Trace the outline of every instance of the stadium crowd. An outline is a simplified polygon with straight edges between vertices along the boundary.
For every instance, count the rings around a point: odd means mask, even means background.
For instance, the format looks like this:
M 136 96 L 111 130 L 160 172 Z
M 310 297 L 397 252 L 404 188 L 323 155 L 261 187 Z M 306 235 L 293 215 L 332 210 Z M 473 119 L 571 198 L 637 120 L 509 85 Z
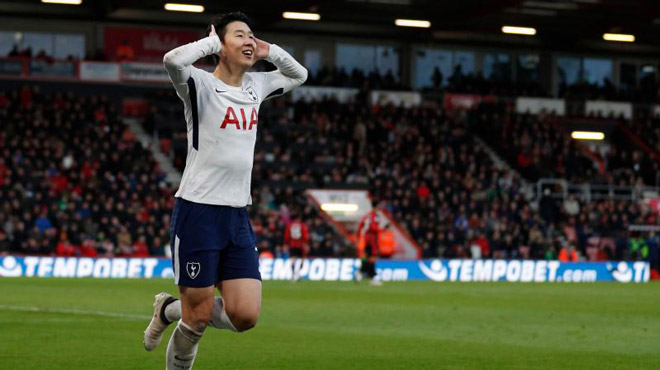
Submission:
M 344 68 L 330 67 L 324 67 L 315 73 L 311 74 L 306 83 L 310 85 L 319 86 L 349 87 L 358 88 L 363 88 L 366 86 L 371 89 L 400 90 L 409 90 L 411 87 L 403 85 L 399 81 L 399 76 L 395 76 L 390 69 L 384 73 L 377 69 L 373 70 L 368 73 L 358 69 L 353 69 L 350 73 Z
M 6 54 L 7 58 L 18 59 L 30 60 L 41 61 L 51 64 L 55 62 L 56 58 L 48 53 L 42 49 L 35 53 L 31 47 L 21 49 L 18 45 L 14 44 L 14 45 L 7 55 Z M 72 55 L 68 55 L 66 59 L 68 61 L 75 61 L 79 59 Z
M 453 93 L 502 96 L 508 97 L 515 96 L 526 96 L 545 97 L 551 95 L 536 81 L 514 81 L 509 77 L 502 77 L 507 73 L 499 73 L 488 78 L 485 77 L 481 71 L 467 73 L 463 72 L 460 65 L 456 65 L 453 70 L 451 75 L 447 76 L 446 82 L 443 86 L 444 77 L 439 68 L 435 68 L 431 78 L 433 87 L 425 89 L 428 91 L 443 91 Z
M 341 104 L 334 100 L 292 103 L 278 98 L 266 104 L 261 113 L 254 169 L 251 216 L 261 251 L 276 256 L 286 256 L 283 233 L 294 214 L 300 215 L 310 228 L 310 256 L 350 256 L 356 254 L 341 234 L 305 199 L 304 190 L 311 187 L 368 189 L 420 246 L 423 257 L 554 258 L 569 255 L 575 249 L 588 259 L 624 258 L 645 259 L 657 254 L 658 238 L 655 234 L 627 234 L 628 224 L 660 224 L 658 216 L 636 203 L 612 200 L 585 202 L 571 197 L 564 202 L 544 196 L 537 210 L 527 198 L 523 179 L 494 163 L 484 147 L 472 136 L 470 116 L 451 113 L 433 106 L 408 109 L 391 106 L 369 106 L 359 101 Z M 0 225 L 0 249 L 29 254 L 42 253 L 65 255 L 116 255 L 121 256 L 164 255 L 167 251 L 169 219 L 173 201 L 172 190 L 148 150 L 142 147 L 119 119 L 118 107 L 102 96 L 83 97 L 68 93 L 44 94 L 35 86 L 0 93 L 0 118 L 6 123 L 0 137 L 2 153 L 0 160 Z M 178 99 L 171 91 L 158 91 L 151 94 L 152 108 L 143 122 L 181 169 L 185 161 L 185 132 Z M 558 134 L 540 122 L 520 138 L 541 133 L 539 137 L 554 139 Z M 542 121 L 542 117 L 517 116 L 515 122 Z M 478 116 L 476 120 L 488 120 L 493 128 L 498 117 Z M 554 172 L 553 176 L 570 176 L 572 172 Z M 553 148 L 556 139 L 541 146 Z M 567 168 L 580 161 L 571 158 Z M 586 165 L 575 174 L 593 168 Z
M 617 86 L 608 78 L 603 79 L 600 83 L 590 83 L 586 81 L 578 81 L 572 84 L 560 83 L 558 93 L 559 97 L 569 100 L 597 100 L 620 101 L 627 101 L 639 103 L 656 103 L 659 99 L 659 94 L 660 81 L 656 81 L 654 74 L 648 74 L 640 77 L 638 82 L 633 82 L 624 87 L 623 85 Z
M 629 128 L 631 132 L 639 138 L 647 145 L 649 150 L 654 152 L 657 156 L 656 159 L 660 158 L 660 115 L 654 114 L 652 115 L 641 115 L 628 122 L 624 122 L 627 128 Z M 650 156 L 646 156 L 650 161 Z
M 83 97 L 70 93 L 42 93 L 38 86 L 24 86 L 20 90 L 0 91 L 0 120 L 4 128 L 0 132 L 0 209 L 0 250 L 28 254 L 55 254 L 65 256 L 133 256 L 164 255 L 168 239 L 169 219 L 173 203 L 171 188 L 148 151 L 137 142 L 131 132 L 119 120 L 117 105 L 102 96 Z
M 585 203 L 577 200 L 569 215 L 557 201 L 544 201 L 540 210 L 536 212 L 524 194 L 522 179 L 495 165 L 480 144 L 472 140 L 467 117 L 453 116 L 438 108 L 420 108 L 370 107 L 360 102 L 341 104 L 333 100 L 291 103 L 276 100 L 262 108 L 253 179 L 255 183 L 253 215 L 259 225 L 272 225 L 260 230 L 263 249 L 278 250 L 281 231 L 287 222 L 287 214 L 277 210 L 303 206 L 310 223 L 328 226 L 328 240 L 333 238 L 330 226 L 311 214 L 311 209 L 306 206 L 302 190 L 311 187 L 340 188 L 369 188 L 377 199 L 384 200 L 387 209 L 420 246 L 425 257 L 555 258 L 572 247 L 584 256 L 593 259 L 609 256 L 634 257 L 627 248 L 626 225 L 635 222 L 653 222 L 650 215 L 631 203 L 614 201 Z M 580 149 L 573 148 L 565 162 L 571 171 L 564 175 L 588 173 L 593 161 L 582 156 Z M 593 250 L 593 238 L 603 236 L 618 237 L 617 248 Z M 602 208 L 622 207 L 627 212 L 623 221 L 603 214 Z M 157 100 L 160 104 L 150 113 L 160 115 L 172 105 L 160 92 Z M 174 147 L 185 145 L 185 135 L 179 138 L 174 134 Z M 174 162 L 182 164 L 186 155 L 174 151 Z M 263 205 L 262 194 L 276 201 L 267 207 Z M 574 169 L 576 156 L 584 161 L 584 168 Z M 336 238 L 332 250 L 341 253 L 342 244 Z M 147 117 L 148 128 L 159 120 Z M 548 137 L 560 135 L 546 127 Z M 160 136 L 173 130 L 153 130 Z
M 546 113 L 532 114 L 518 114 L 514 112 L 494 112 L 489 109 L 484 109 L 471 117 L 471 126 L 475 133 L 486 139 L 490 146 L 494 148 L 525 177 L 533 181 L 543 178 L 563 178 L 574 183 L 604 184 L 622 186 L 655 186 L 656 176 L 660 169 L 659 163 L 646 154 L 643 149 L 630 143 L 623 133 L 614 135 L 609 145 L 593 151 L 586 145 L 572 139 L 557 117 Z M 625 125 L 631 125 L 640 137 L 653 142 L 654 138 L 650 120 L 647 125 L 637 125 L 637 121 L 621 122 Z

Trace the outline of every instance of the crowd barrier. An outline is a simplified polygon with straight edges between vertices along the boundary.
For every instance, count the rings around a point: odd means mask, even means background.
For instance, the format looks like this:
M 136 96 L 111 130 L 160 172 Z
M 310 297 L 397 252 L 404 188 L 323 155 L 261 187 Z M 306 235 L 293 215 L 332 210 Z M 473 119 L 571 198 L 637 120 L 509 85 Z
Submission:
M 458 281 L 462 282 L 481 281 L 514 282 L 601 282 L 612 281 L 624 283 L 635 283 L 648 282 L 650 277 L 650 265 L 646 262 L 572 262 L 517 260 L 459 260 L 429 259 L 416 261 L 404 261 L 382 260 L 377 263 L 378 275 L 385 281 Z M 0 277 L 70 277 L 115 278 L 173 278 L 173 272 L 171 260 L 163 258 L 92 258 L 21 256 L 6 255 L 0 257 Z M 305 260 L 300 267 L 302 279 L 317 281 L 351 281 L 362 262 L 358 259 L 314 258 Z M 279 259 L 262 259 L 259 263 L 263 280 L 289 280 L 292 276 L 292 260 Z M 181 273 L 187 273 L 186 266 L 181 266 Z

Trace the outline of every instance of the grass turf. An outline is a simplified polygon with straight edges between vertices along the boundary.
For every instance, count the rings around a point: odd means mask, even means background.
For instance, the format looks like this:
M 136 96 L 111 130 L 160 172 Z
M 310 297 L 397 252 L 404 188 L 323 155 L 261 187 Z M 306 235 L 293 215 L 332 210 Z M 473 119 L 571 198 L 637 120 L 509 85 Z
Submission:
M 531 369 L 658 369 L 660 362 L 660 285 L 656 283 L 636 285 L 602 284 L 433 283 L 429 282 L 388 283 L 379 288 L 364 284 L 312 282 L 265 282 L 262 318 L 254 330 L 240 334 L 208 329 L 201 343 L 194 369 Z M 166 344 L 171 328 L 159 348 L 148 354 L 141 345 L 142 331 L 150 319 L 153 295 L 163 290 L 175 293 L 171 280 L 54 279 L 0 278 L 0 369 L 163 369 Z

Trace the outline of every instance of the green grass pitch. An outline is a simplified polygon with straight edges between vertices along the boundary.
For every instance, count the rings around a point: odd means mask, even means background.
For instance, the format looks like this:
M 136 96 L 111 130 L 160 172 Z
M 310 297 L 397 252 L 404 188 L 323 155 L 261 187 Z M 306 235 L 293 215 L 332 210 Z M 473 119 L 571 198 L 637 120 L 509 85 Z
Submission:
M 195 369 L 514 369 L 660 369 L 660 284 L 654 283 L 637 285 L 601 284 L 434 283 L 428 282 L 389 283 L 381 287 L 349 283 L 300 282 L 265 282 L 262 316 L 256 328 L 243 334 L 208 329 L 201 343 Z M 163 369 L 165 348 L 171 328 L 160 347 L 149 353 L 142 348 L 142 331 L 150 319 L 153 295 L 164 290 L 177 291 L 171 280 L 60 279 L 0 278 L 0 369 Z

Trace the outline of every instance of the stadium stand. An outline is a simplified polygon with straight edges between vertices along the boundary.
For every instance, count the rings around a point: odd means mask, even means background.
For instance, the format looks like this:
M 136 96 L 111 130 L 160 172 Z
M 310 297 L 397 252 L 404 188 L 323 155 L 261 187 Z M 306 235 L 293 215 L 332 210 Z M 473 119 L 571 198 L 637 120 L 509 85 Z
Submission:
M 362 101 L 340 104 L 333 99 L 308 103 L 274 100 L 262 109 L 259 138 L 255 155 L 252 218 L 261 251 L 284 257 L 283 233 L 292 213 L 300 213 L 310 228 L 311 256 L 351 256 L 356 252 L 326 217 L 309 204 L 302 191 L 308 188 L 369 188 L 376 198 L 384 200 L 388 211 L 420 246 L 424 257 L 556 258 L 573 246 L 584 259 L 648 259 L 658 243 L 657 234 L 628 232 L 630 224 L 659 225 L 658 215 L 636 202 L 625 200 L 597 200 L 540 198 L 538 208 L 526 192 L 523 178 L 496 164 L 472 135 L 474 127 L 489 127 L 479 135 L 501 152 L 528 179 L 549 175 L 599 178 L 592 159 L 568 145 L 546 116 L 510 115 L 506 130 L 521 130 L 520 140 L 501 140 L 505 145 L 496 145 L 506 121 L 498 115 L 452 113 L 433 106 L 409 109 L 390 106 L 366 106 Z M 172 189 L 147 150 L 121 122 L 117 106 L 102 96 L 83 97 L 70 93 L 42 93 L 37 85 L 0 93 L 1 118 L 9 124 L 1 134 L 0 180 L 4 185 L 0 193 L 2 203 L 0 249 L 30 254 L 141 256 L 166 254 L 169 238 L 167 232 L 172 203 Z M 143 124 L 181 170 L 185 162 L 186 140 L 178 99 L 171 91 L 149 90 L 151 106 Z M 561 153 L 576 153 L 566 167 L 543 165 L 531 169 L 551 172 L 538 174 L 519 167 L 519 147 L 550 148 L 548 156 L 537 161 L 559 158 Z M 631 131 L 649 141 L 649 146 L 657 143 L 642 127 L 632 126 Z M 612 162 L 627 163 L 621 157 L 606 158 L 609 171 Z M 521 127 L 528 121 L 534 126 L 525 136 Z M 531 133 L 539 136 L 522 143 Z
M 577 205 L 567 211 L 558 200 L 543 201 L 537 212 L 524 192 L 522 179 L 512 172 L 495 165 L 482 146 L 472 139 L 470 128 L 476 118 L 449 114 L 441 108 L 400 108 L 389 106 L 368 108 L 361 102 L 341 104 L 333 100 L 290 103 L 279 100 L 262 109 L 260 131 L 255 157 L 253 198 L 258 206 L 253 211 L 264 247 L 276 253 L 286 217 L 278 208 L 302 207 L 305 202 L 300 190 L 310 187 L 329 188 L 370 188 L 375 197 L 386 201 L 388 210 L 422 248 L 424 257 L 556 258 L 562 249 L 572 244 L 584 258 L 595 259 L 606 256 L 635 258 L 628 250 L 627 225 L 634 223 L 655 222 L 652 215 L 629 201 L 597 201 L 586 203 L 576 200 Z M 513 118 L 512 130 L 521 130 L 521 123 L 530 121 L 536 125 L 530 131 L 548 139 L 547 146 L 550 150 L 544 160 L 555 160 L 567 151 L 569 156 L 553 166 L 542 164 L 529 170 L 547 170 L 551 176 L 565 175 L 586 181 L 598 177 L 594 163 L 543 118 L 520 115 Z M 156 108 L 147 116 L 145 123 L 159 138 L 171 134 L 174 148 L 185 148 L 185 137 L 169 128 L 153 130 L 156 121 L 177 123 L 174 95 L 163 91 L 155 93 Z M 482 126 L 496 131 L 503 126 L 494 123 L 499 117 L 477 115 L 476 120 L 488 120 Z M 512 151 L 504 154 L 517 163 L 521 140 L 511 140 Z M 603 209 L 625 209 L 624 219 L 602 214 Z M 181 167 L 185 160 L 185 152 L 172 149 L 174 161 Z M 593 239 L 609 237 L 606 247 L 594 244 Z M 546 174 L 527 171 L 520 171 L 533 179 Z M 263 193 L 269 199 L 278 199 L 270 206 L 264 206 Z M 543 143 L 527 135 L 527 145 Z M 327 225 L 312 216 L 311 225 Z M 489 131 L 483 133 L 483 137 L 502 137 Z M 335 238 L 334 247 L 335 252 L 340 244 Z M 272 211 L 270 216 L 264 215 L 263 210 Z M 304 213 L 310 217 L 308 206 Z
M 482 109 L 472 120 L 472 126 L 476 134 L 482 137 L 528 179 L 534 182 L 543 177 L 563 178 L 576 183 L 606 184 L 624 186 L 655 186 L 660 163 L 645 153 L 643 149 L 626 138 L 625 134 L 613 135 L 612 142 L 601 151 L 595 151 L 571 138 L 570 134 L 562 124 L 562 119 L 556 116 L 544 113 L 534 114 L 520 114 L 513 112 L 495 112 L 491 109 Z M 629 127 L 639 137 L 643 137 L 650 141 L 649 146 L 655 148 L 658 144 L 650 121 L 646 122 L 634 119 L 630 121 L 617 121 L 619 126 Z
M 20 90 L 4 91 L 0 100 L 0 121 L 4 122 L 0 137 L 0 172 L 3 185 L 0 191 L 0 222 L 4 229 L 2 248 L 18 253 L 96 256 L 128 256 L 163 255 L 168 241 L 169 219 L 173 203 L 172 191 L 148 150 L 142 147 L 129 130 L 121 123 L 117 106 L 102 95 L 85 97 L 68 92 L 56 93 L 42 93 L 38 86 L 24 86 Z

